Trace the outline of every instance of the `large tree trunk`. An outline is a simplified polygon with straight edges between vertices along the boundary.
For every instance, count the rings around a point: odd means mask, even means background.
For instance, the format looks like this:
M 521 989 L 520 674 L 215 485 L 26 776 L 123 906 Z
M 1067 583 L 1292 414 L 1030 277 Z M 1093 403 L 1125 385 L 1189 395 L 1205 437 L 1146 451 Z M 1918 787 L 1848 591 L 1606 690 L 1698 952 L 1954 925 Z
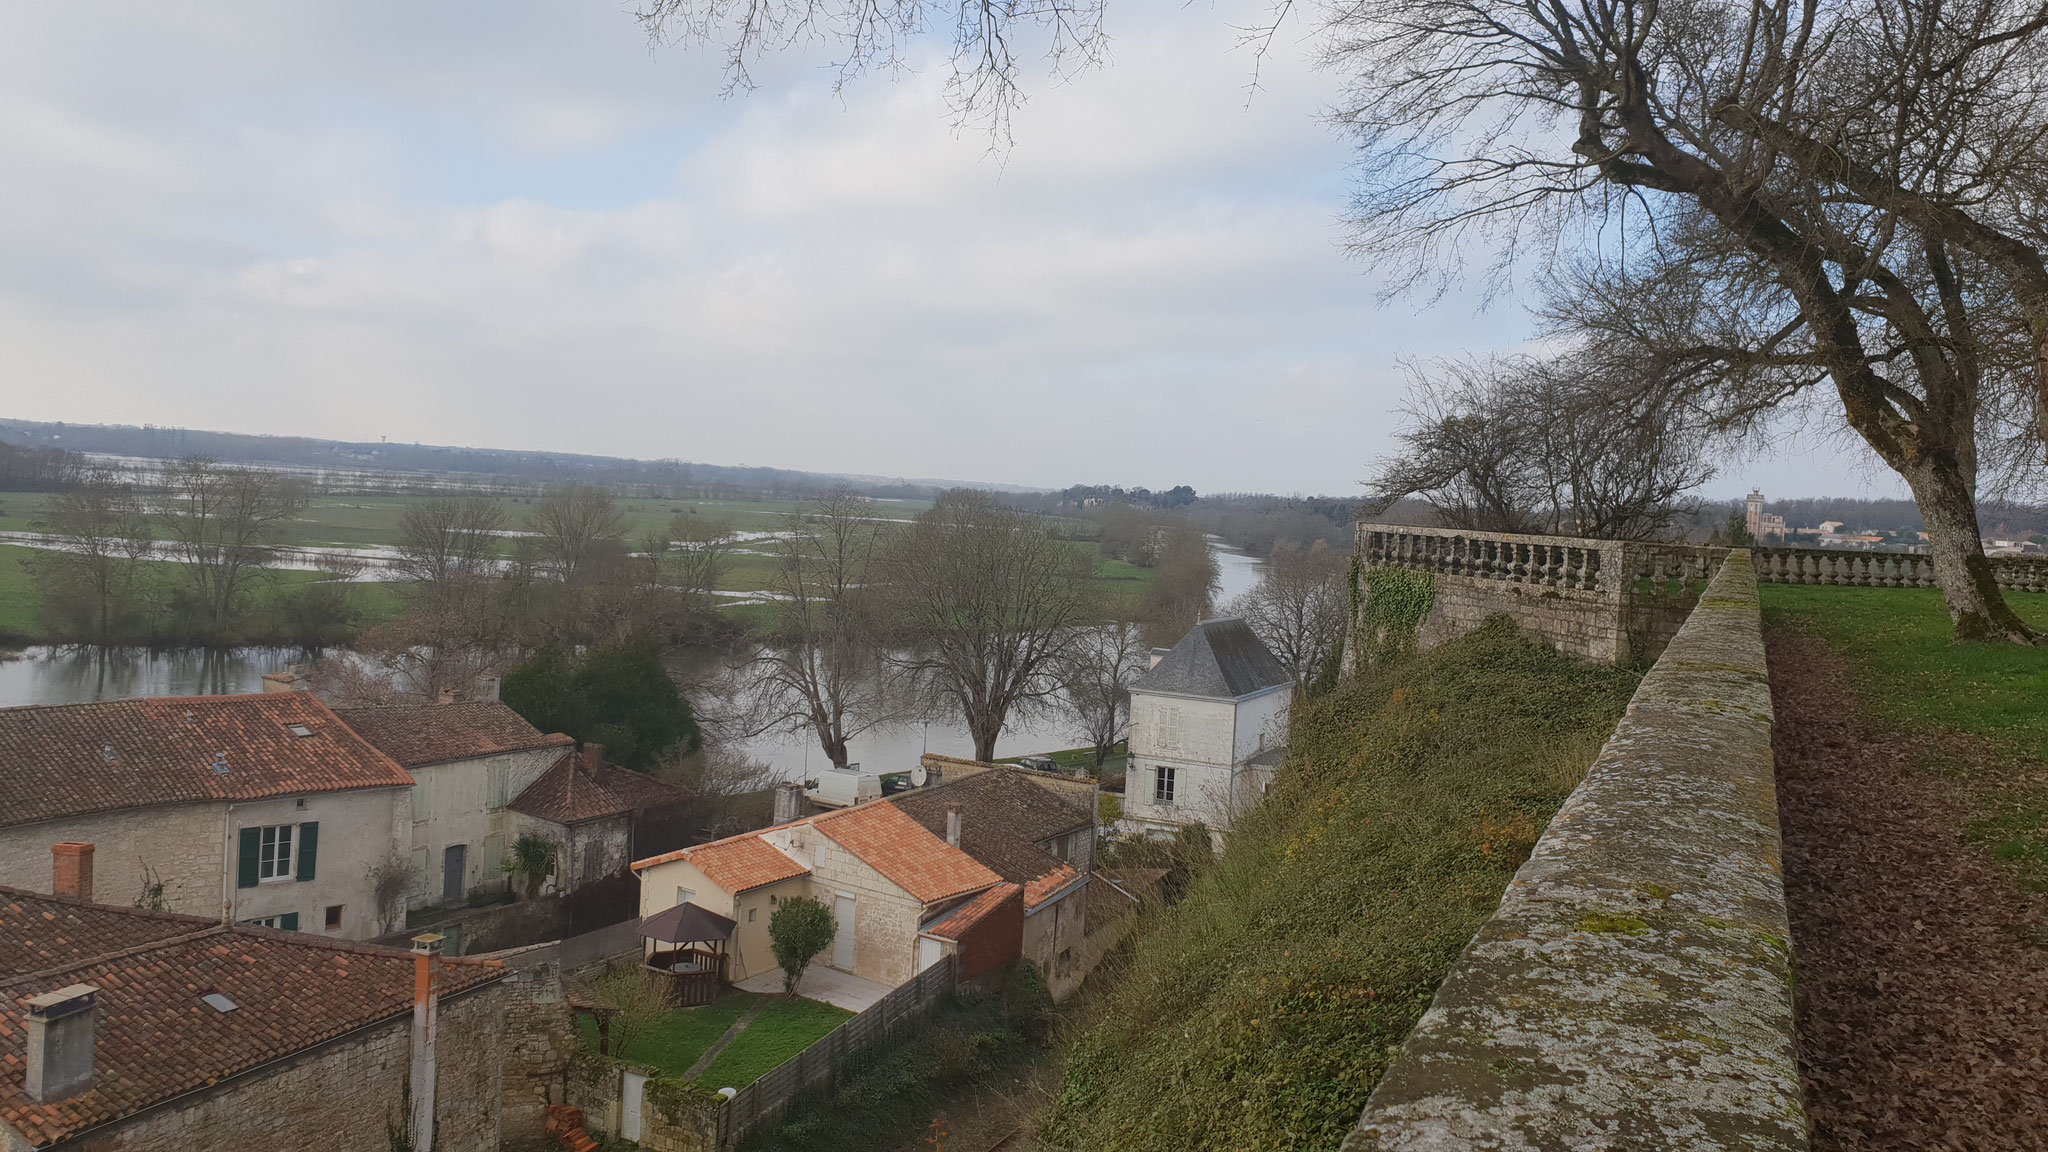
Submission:
M 991 763 L 994 759 L 997 741 L 1003 724 L 1004 716 L 986 714 L 979 716 L 971 715 L 967 717 L 975 745 L 974 760 Z
M 1928 530 L 1931 558 L 1952 619 L 1955 641 L 1999 640 L 2032 643 L 2036 636 L 2007 605 L 1983 550 L 1972 485 L 1951 465 L 1946 465 L 1937 457 L 1917 460 L 1898 468 L 1911 488 Z

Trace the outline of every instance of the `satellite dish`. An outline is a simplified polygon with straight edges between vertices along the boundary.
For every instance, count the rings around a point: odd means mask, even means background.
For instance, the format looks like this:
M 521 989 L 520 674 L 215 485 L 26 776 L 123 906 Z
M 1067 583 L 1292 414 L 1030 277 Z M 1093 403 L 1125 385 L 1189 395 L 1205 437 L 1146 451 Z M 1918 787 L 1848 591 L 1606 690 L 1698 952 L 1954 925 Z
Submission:
M 910 770 L 910 780 L 913 787 L 924 787 L 928 781 L 928 772 L 924 765 L 920 764 Z

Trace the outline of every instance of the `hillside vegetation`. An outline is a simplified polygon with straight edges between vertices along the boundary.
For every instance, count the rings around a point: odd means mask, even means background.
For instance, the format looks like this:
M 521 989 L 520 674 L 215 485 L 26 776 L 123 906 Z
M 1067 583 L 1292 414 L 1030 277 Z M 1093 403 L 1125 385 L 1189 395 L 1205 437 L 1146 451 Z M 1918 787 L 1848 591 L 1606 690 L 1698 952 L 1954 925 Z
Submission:
M 1242 820 L 1225 853 L 1177 905 L 1151 911 L 1100 1015 L 1075 1042 L 1061 1097 L 1040 1138 L 1046 1146 L 1095 1152 L 1336 1149 L 1354 1124 L 1368 1094 L 1466 942 L 1488 915 L 1550 817 L 1577 783 L 1623 710 L 1641 672 L 1564 658 L 1498 616 L 1478 632 L 1394 667 L 1360 677 L 1296 711 L 1288 764 L 1261 807 Z

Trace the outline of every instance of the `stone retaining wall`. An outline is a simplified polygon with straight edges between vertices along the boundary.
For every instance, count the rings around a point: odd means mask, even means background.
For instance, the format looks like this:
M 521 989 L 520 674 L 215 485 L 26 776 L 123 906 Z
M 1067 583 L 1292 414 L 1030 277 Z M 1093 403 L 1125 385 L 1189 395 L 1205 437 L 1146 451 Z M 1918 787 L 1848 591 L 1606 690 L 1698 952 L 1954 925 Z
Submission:
M 1740 550 L 1729 555 L 1689 618 L 1646 677 L 1586 779 L 1561 808 L 1491 918 L 1469 945 L 1372 1095 L 1346 1152 L 1472 1149 L 1806 1149 L 1807 1135 L 1794 1054 L 1788 923 L 1783 894 L 1771 742 L 1771 706 L 1752 558 Z

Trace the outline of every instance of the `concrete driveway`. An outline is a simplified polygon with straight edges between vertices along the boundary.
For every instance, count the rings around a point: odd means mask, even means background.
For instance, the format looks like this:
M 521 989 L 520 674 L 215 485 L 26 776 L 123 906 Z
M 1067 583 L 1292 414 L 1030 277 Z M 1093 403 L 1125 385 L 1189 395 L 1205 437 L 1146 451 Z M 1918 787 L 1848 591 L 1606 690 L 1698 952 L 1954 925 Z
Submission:
M 888 986 L 820 965 L 813 965 L 806 969 L 797 989 L 797 994 L 802 997 L 827 1003 L 858 1013 L 873 1005 L 894 989 Z M 781 993 L 784 977 L 781 968 L 775 968 L 741 981 L 735 986 L 742 990 L 760 993 Z

